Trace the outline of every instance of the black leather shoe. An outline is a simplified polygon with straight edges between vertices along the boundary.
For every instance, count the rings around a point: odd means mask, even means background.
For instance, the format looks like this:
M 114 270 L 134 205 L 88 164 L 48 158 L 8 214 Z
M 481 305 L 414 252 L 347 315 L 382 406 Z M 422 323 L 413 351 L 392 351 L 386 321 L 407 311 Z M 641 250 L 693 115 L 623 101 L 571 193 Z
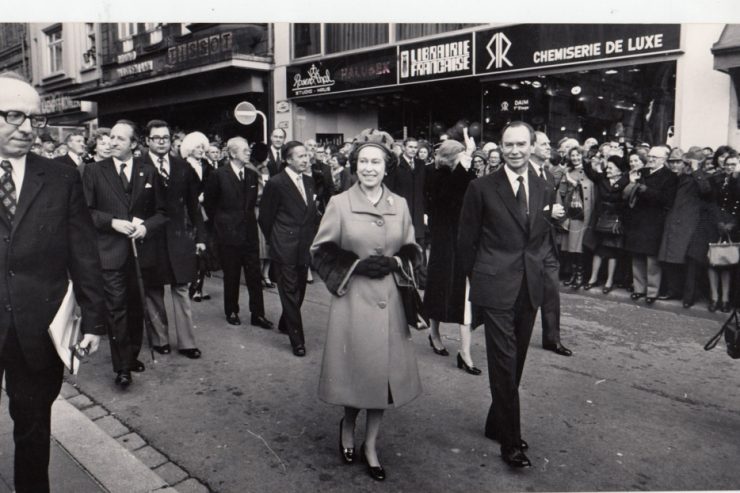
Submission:
M 502 447 L 501 452 L 501 456 L 505 463 L 511 467 L 518 468 L 531 467 L 532 464 L 528 458 L 520 448 L 514 448 L 506 449 Z
M 206 301 L 211 299 L 211 296 L 208 294 L 201 294 L 202 300 Z
M 729 302 L 723 302 L 719 304 L 719 310 L 723 313 L 728 313 L 731 311 L 731 307 Z
M 583 289 L 586 291 L 590 290 L 590 289 L 596 285 L 597 284 L 593 283 L 588 282 L 583 285 Z
M 486 431 L 484 434 L 486 438 L 498 442 L 498 440 L 497 436 L 493 433 Z M 521 444 L 520 446 L 522 450 L 526 450 L 529 449 L 528 444 L 525 440 L 521 439 L 520 440 Z
M 637 300 L 645 296 L 645 294 L 643 293 L 637 293 L 633 292 L 630 296 L 631 299 L 633 300 Z
M 130 371 L 119 371 L 115 380 L 115 384 L 122 388 L 128 387 L 132 382 L 132 377 Z
M 458 369 L 464 369 L 468 373 L 474 375 L 479 375 L 483 372 L 475 366 L 470 366 L 466 363 L 458 351 L 457 356 L 457 365 Z
M 306 354 L 306 350 L 304 346 L 300 345 L 293 348 L 293 354 L 298 357 L 304 357 Z
M 645 297 L 647 298 L 645 300 L 646 304 L 651 305 L 656 301 L 656 298 L 654 297 Z
M 191 359 L 197 359 L 201 357 L 201 353 L 199 349 L 197 348 L 191 348 L 189 349 L 184 349 L 178 350 L 179 354 L 183 355 Z
M 710 300 L 710 301 L 707 308 L 709 312 L 716 312 L 716 311 L 718 307 L 718 302 L 713 300 Z
M 555 352 L 557 354 L 564 356 L 572 356 L 572 351 L 559 343 L 554 345 L 543 345 L 543 349 Z
M 355 459 L 355 451 L 354 447 L 350 448 L 345 448 L 343 445 L 342 438 L 343 424 L 344 420 L 341 418 L 339 426 L 339 446 L 340 454 L 344 463 L 349 465 L 354 463 Z
M 692 304 L 694 303 L 688 302 L 683 302 L 683 307 L 688 309 L 689 308 L 694 305 Z
M 430 345 L 432 348 L 435 354 L 443 356 L 449 356 L 449 352 L 445 349 L 447 348 L 438 349 L 435 347 L 431 337 L 431 335 L 428 336 L 428 337 Z
M 367 460 L 365 449 L 365 444 L 363 443 L 361 447 L 360 456 L 361 460 L 367 464 L 367 470 L 370 477 L 377 481 L 383 481 L 387 478 L 384 470 L 381 466 L 375 467 L 371 466 Z
M 228 315 L 226 319 L 229 324 L 234 325 L 241 325 L 241 321 L 237 313 L 233 313 L 229 315 Z
M 168 354 L 171 352 L 171 348 L 169 344 L 166 344 L 162 346 L 152 346 L 152 349 L 160 354 Z
M 604 294 L 608 294 L 613 288 L 613 286 L 604 286 L 602 289 L 602 293 Z
M 145 371 L 145 365 L 141 362 L 142 361 L 136 360 L 132 366 L 131 371 L 135 372 L 140 373 Z
M 268 330 L 273 328 L 274 326 L 272 322 L 268 320 L 263 316 L 254 316 L 254 314 L 251 318 L 251 325 L 260 327 Z

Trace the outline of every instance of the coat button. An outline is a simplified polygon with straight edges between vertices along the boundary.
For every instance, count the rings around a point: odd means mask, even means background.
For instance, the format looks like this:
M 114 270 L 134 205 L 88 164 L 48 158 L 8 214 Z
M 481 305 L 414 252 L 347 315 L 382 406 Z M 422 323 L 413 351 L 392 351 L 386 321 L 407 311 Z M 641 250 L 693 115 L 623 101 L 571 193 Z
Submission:
M 10 312 L 12 312 L 12 306 L 8 304 L 8 305 L 5 306 L 5 311 Z
M 9 269 L 8 274 L 10 277 L 14 277 L 15 275 L 14 271 Z
M 378 219 L 375 223 L 376 225 L 380 227 L 384 225 L 384 221 L 382 219 Z
M 378 303 L 378 307 L 382 309 L 385 309 L 387 305 L 387 303 L 383 301 L 382 301 Z

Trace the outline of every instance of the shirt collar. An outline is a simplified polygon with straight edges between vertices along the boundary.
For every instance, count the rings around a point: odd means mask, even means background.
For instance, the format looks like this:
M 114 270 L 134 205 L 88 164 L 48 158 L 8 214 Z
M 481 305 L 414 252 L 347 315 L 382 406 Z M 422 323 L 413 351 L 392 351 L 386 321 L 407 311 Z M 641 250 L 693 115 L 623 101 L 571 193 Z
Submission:
M 245 167 L 239 168 L 239 167 L 235 165 L 233 161 L 230 161 L 229 164 L 237 177 L 239 176 L 239 172 L 243 170 L 244 168 Z
M 133 157 L 131 157 L 126 161 L 121 161 L 120 159 L 113 157 L 113 161 L 117 169 L 120 169 L 122 163 L 126 164 L 128 169 L 132 169 L 131 168 L 133 161 Z
M 513 188 L 518 185 L 518 179 L 521 175 L 524 178 L 523 183 L 527 188 L 528 184 L 528 173 L 525 172 L 524 174 L 520 175 L 511 170 L 505 163 L 504 165 L 504 169 L 507 176 Z
M 288 174 L 293 182 L 296 182 L 298 178 L 302 176 L 302 174 L 299 174 L 292 170 L 291 168 L 287 167 L 286 166 L 285 170 Z
M 0 161 L 9 161 L 12 165 L 14 172 L 17 172 L 20 168 L 25 169 L 26 161 L 26 155 L 22 155 L 24 156 L 13 158 L 0 158 Z
M 159 167 L 159 159 L 163 159 L 166 167 L 169 167 L 169 155 L 168 153 L 161 157 L 155 154 L 150 151 L 149 154 L 150 158 L 152 162 L 155 166 Z

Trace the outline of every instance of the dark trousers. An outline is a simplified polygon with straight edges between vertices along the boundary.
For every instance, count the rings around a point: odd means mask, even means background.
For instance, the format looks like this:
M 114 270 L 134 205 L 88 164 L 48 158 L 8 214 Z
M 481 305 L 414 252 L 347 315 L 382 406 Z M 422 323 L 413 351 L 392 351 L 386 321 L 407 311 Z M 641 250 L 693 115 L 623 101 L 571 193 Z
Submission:
M 551 252 L 544 261 L 545 271 L 545 275 L 543 279 L 544 284 L 543 301 L 541 308 L 542 332 L 542 346 L 552 346 L 560 343 L 560 308 L 559 285 L 559 263 L 554 251 Z
M 696 298 L 697 286 L 700 282 L 699 274 L 707 270 L 700 263 L 694 260 L 687 258 L 684 264 L 665 263 L 662 278 L 665 294 L 673 298 L 682 298 L 683 302 L 690 304 L 694 303 Z
M 497 436 L 502 448 L 519 447 L 521 438 L 519 397 L 518 390 L 537 311 L 531 306 L 526 281 L 523 280 L 517 299 L 513 307 L 507 310 L 484 308 L 484 317 L 489 379 L 492 401 L 486 423 L 486 434 Z
M 278 326 L 279 330 L 288 333 L 292 347 L 305 346 L 301 313 L 301 307 L 305 295 L 308 266 L 285 264 L 273 261 L 281 304 L 283 309 Z
M 223 274 L 224 296 L 224 309 L 227 316 L 233 313 L 239 314 L 239 294 L 241 273 L 243 269 L 249 296 L 249 308 L 252 316 L 264 316 L 264 304 L 261 283 L 261 273 L 258 249 L 225 245 L 220 245 L 219 252 Z
M 108 327 L 112 361 L 114 371 L 130 371 L 135 364 L 142 346 L 143 328 L 143 312 L 133 258 L 129 258 L 124 268 L 117 270 L 102 270 L 103 275 L 106 306 L 108 313 Z
M 15 330 L 10 328 L 0 358 L 0 381 L 5 373 L 7 395 L 9 399 L 9 412 L 14 423 L 13 436 L 15 444 L 14 469 L 15 490 L 19 493 L 49 493 L 49 483 L 48 470 L 50 454 L 50 437 L 51 407 L 59 393 L 62 385 L 63 367 L 61 360 L 57 359 L 53 365 L 40 371 L 34 371 L 29 368 L 21 351 Z

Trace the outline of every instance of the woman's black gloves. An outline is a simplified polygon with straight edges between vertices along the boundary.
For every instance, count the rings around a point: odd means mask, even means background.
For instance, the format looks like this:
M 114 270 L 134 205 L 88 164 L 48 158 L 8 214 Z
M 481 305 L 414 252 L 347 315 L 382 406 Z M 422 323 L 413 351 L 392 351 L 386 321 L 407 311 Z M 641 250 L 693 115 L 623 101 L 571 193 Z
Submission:
M 392 272 L 399 270 L 399 265 L 395 258 L 386 256 L 370 256 L 358 262 L 354 270 L 354 274 L 362 275 L 374 279 L 380 278 L 384 277 Z

